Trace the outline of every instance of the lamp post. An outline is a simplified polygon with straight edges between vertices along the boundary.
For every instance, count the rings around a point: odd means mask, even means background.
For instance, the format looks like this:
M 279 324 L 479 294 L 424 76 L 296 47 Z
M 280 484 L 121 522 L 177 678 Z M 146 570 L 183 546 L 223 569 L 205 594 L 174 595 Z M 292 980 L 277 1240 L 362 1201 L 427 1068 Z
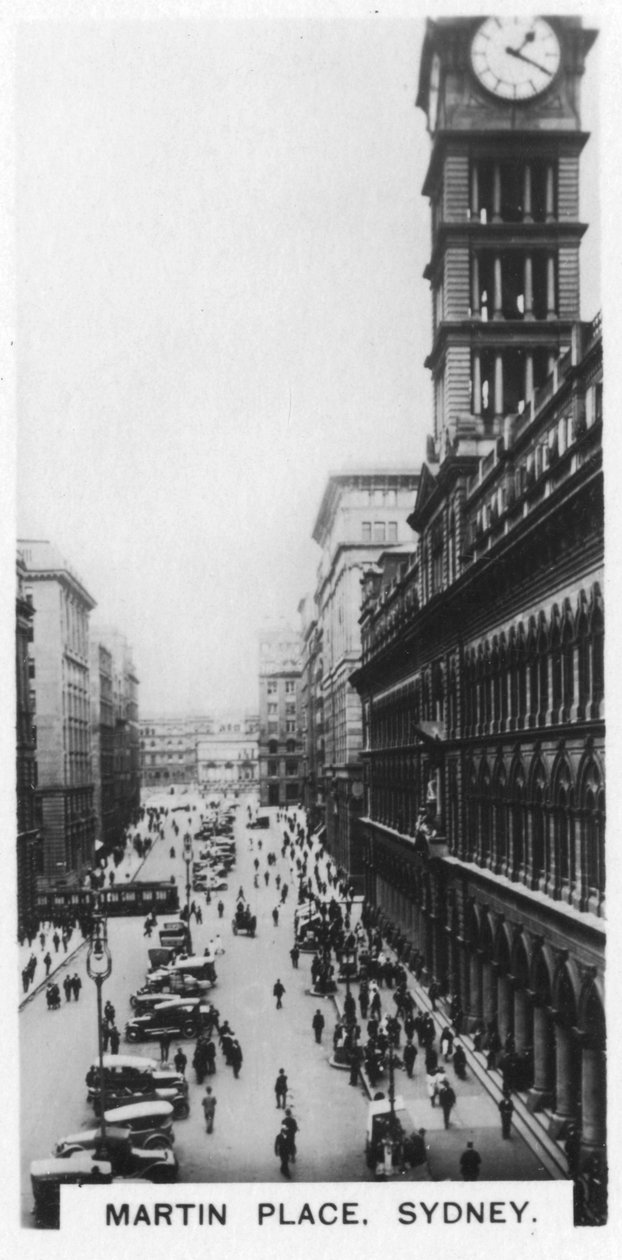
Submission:
M 93 924 L 88 947 L 86 964 L 88 977 L 95 982 L 97 991 L 98 1054 L 99 1062 L 100 1108 L 100 1125 L 102 1145 L 106 1142 L 105 1103 L 105 1085 L 103 1060 L 102 1013 L 102 985 L 112 972 L 112 960 L 107 940 L 107 924 L 98 900 L 93 917 Z
M 184 837 L 184 848 L 183 855 L 186 866 L 186 925 L 188 937 L 188 949 L 191 954 L 192 948 L 190 928 L 190 896 L 191 890 L 190 869 L 193 856 L 192 840 L 190 834 L 186 833 Z

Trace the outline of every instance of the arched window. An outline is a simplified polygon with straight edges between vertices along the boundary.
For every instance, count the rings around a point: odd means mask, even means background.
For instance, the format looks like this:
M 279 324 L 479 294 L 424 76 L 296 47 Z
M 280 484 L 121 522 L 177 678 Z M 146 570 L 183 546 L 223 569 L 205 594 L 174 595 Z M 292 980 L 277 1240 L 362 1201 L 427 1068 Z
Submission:
M 268 746 L 268 751 L 269 755 L 273 756 L 278 753 L 278 741 L 270 740 Z
M 490 788 L 490 775 L 487 762 L 485 757 L 480 766 L 478 789 L 479 803 L 479 818 L 478 859 L 481 865 L 489 864 L 491 853 L 491 811 Z
M 531 837 L 532 841 L 531 862 L 531 874 L 533 885 L 537 887 L 545 872 L 545 860 L 547 840 L 546 793 L 547 788 L 546 773 L 542 762 L 539 757 L 532 768 L 531 787 Z
M 493 810 L 493 856 L 494 868 L 497 873 L 504 873 L 507 862 L 507 815 L 506 792 L 506 775 L 503 761 L 499 759 L 496 764 L 494 772 L 492 788 Z
M 574 855 L 572 813 L 571 812 L 573 793 L 571 772 L 568 762 L 565 760 L 560 763 L 555 774 L 553 789 L 553 856 L 552 871 L 549 880 L 549 889 L 553 896 L 568 900 L 574 883 Z
M 592 651 L 592 702 L 596 711 L 591 716 L 599 716 L 599 708 L 604 696 L 604 616 L 603 603 L 598 584 L 594 587 L 592 607 L 589 626 Z
M 580 777 L 580 808 L 582 881 L 585 898 L 600 900 L 605 887 L 604 842 L 605 812 L 604 790 L 600 770 L 594 758 L 589 759 Z
M 537 643 L 538 665 L 538 714 L 541 724 L 546 721 L 549 704 L 549 645 L 546 621 L 544 613 L 540 613 Z
M 521 762 L 516 762 L 513 768 L 510 791 L 511 844 L 510 865 L 510 877 L 515 880 L 521 878 L 524 873 L 525 859 L 524 833 L 525 789 L 525 780 L 523 768 Z
M 559 612 L 558 606 L 554 605 L 552 610 L 550 638 L 551 668 L 551 707 L 554 720 L 558 720 L 563 702 L 563 681 L 561 635 Z
M 581 592 L 576 628 L 578 691 L 578 704 L 581 717 L 586 715 L 590 697 L 590 646 L 589 627 L 587 614 L 585 594 Z
M 531 617 L 527 642 L 527 663 L 529 686 L 529 697 L 528 712 L 534 725 L 537 720 L 539 709 L 539 665 L 535 619 Z

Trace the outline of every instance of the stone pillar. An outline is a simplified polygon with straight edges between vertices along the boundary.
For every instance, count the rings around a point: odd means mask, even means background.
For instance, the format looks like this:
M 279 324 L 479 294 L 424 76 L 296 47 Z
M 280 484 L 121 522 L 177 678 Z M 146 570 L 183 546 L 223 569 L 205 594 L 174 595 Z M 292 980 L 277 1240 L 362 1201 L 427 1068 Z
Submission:
M 482 995 L 483 1017 L 486 1027 L 495 1020 L 496 1012 L 496 990 L 495 977 L 491 961 L 484 961 L 482 964 Z
M 499 1036 L 503 1044 L 508 1033 L 513 1032 L 513 1006 L 511 984 L 506 974 L 498 974 L 497 979 L 497 1023 Z
M 557 317 L 556 304 L 555 281 L 555 255 L 549 254 L 546 261 L 547 293 L 547 319 L 554 319 Z
M 482 395 L 481 372 L 481 359 L 480 352 L 476 350 L 473 353 L 473 414 L 480 417 L 482 410 Z
M 552 1060 L 550 1049 L 550 1017 L 548 1011 L 543 1006 L 537 1005 L 534 1009 L 533 1017 L 534 1029 L 534 1083 L 532 1088 L 529 1092 L 528 1105 L 530 1111 L 535 1112 L 551 1103 L 553 1085 Z
M 575 1056 L 577 1051 L 573 1043 L 571 1031 L 562 1023 L 555 1023 L 555 1093 L 556 1097 L 554 1114 L 551 1120 L 549 1131 L 552 1137 L 557 1138 L 565 1132 L 569 1123 L 575 1120 L 577 1111 L 577 1068 Z
M 471 182 L 470 203 L 471 219 L 479 219 L 479 175 L 477 163 L 473 162 L 471 168 Z
M 473 317 L 480 317 L 480 302 L 481 300 L 480 287 L 479 254 L 473 253 L 471 263 L 471 311 Z
M 493 308 L 492 315 L 493 319 L 498 319 L 502 318 L 502 261 L 499 254 L 495 254 L 493 262 Z
M 526 255 L 524 261 L 524 319 L 529 320 L 534 319 L 533 302 L 533 261 L 531 255 Z
M 494 382 L 494 398 L 493 407 L 494 415 L 498 417 L 502 416 L 504 412 L 503 364 L 503 360 L 502 353 L 495 353 Z
M 548 164 L 546 172 L 545 211 L 546 221 L 549 222 L 555 221 L 554 188 L 554 170 L 552 164 Z
M 525 392 L 525 403 L 528 405 L 533 395 L 534 389 L 534 371 L 533 354 L 527 350 L 525 357 L 525 382 L 524 386 Z
M 501 172 L 499 163 L 495 163 L 493 167 L 493 207 L 492 222 L 501 222 Z
M 606 1079 L 605 1056 L 601 1049 L 584 1044 L 582 1052 L 581 1075 L 582 1127 L 582 1146 L 587 1152 L 595 1149 L 602 1150 L 606 1141 L 606 1092 L 605 1085 Z
M 514 1034 L 516 1051 L 519 1052 L 526 1048 L 531 1042 L 529 1023 L 529 1009 L 527 996 L 522 988 L 516 987 L 514 991 Z
M 530 164 L 526 163 L 524 168 L 523 185 L 523 221 L 528 222 L 532 222 L 532 173 Z
M 457 983 L 458 991 L 463 1010 L 467 1013 L 471 1008 L 471 999 L 469 979 L 469 957 L 464 942 L 460 943 L 458 955 L 458 966 Z
M 482 970 L 480 956 L 476 953 L 472 953 L 469 960 L 469 989 L 470 999 L 469 1004 L 470 1014 L 474 1022 L 479 1023 L 483 1019 L 482 1000 Z

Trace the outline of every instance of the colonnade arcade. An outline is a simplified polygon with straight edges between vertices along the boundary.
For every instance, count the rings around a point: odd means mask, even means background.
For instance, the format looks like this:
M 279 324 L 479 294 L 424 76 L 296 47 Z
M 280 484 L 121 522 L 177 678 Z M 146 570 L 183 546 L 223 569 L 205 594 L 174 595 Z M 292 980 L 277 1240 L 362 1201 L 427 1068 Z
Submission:
M 503 1044 L 511 1033 L 515 1050 L 527 1065 L 528 1105 L 532 1111 L 546 1111 L 552 1136 L 563 1136 L 572 1122 L 581 1129 L 583 1150 L 603 1150 L 606 1135 L 605 1052 L 606 1038 L 602 978 L 584 948 L 573 953 L 555 944 L 555 936 L 534 920 L 527 927 L 517 913 L 514 918 L 485 904 L 480 893 L 475 895 L 462 876 L 454 877 L 446 866 L 406 852 L 397 843 L 376 835 L 369 838 L 366 855 L 366 895 L 399 930 L 405 960 L 411 962 L 416 952 L 423 961 L 421 977 L 424 982 L 436 979 L 448 995 L 457 994 L 465 1014 L 464 1031 L 480 1026 L 487 1036 L 494 1028 Z

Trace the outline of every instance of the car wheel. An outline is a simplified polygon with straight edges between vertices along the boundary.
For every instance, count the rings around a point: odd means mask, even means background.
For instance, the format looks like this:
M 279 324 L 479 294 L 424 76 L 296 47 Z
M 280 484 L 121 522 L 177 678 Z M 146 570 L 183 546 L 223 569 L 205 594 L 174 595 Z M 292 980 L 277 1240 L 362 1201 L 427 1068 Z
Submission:
M 145 1141 L 142 1148 L 146 1150 L 156 1149 L 167 1150 L 171 1148 L 171 1144 L 166 1134 L 162 1133 L 163 1134 L 154 1134 Z
M 195 1034 L 195 1025 L 193 1021 L 188 1020 L 183 1024 L 182 1028 L 183 1034 L 185 1038 L 192 1038 Z
M 132 995 L 129 1000 L 132 1009 L 136 1009 L 138 1006 L 138 999 L 136 995 Z
M 176 1104 L 174 1114 L 175 1119 L 187 1119 L 190 1114 L 190 1107 L 187 1101 L 184 1099 L 183 1101 Z
M 139 1038 L 138 1030 L 133 1027 L 129 1027 L 126 1031 L 126 1039 L 130 1042 L 137 1042 Z

